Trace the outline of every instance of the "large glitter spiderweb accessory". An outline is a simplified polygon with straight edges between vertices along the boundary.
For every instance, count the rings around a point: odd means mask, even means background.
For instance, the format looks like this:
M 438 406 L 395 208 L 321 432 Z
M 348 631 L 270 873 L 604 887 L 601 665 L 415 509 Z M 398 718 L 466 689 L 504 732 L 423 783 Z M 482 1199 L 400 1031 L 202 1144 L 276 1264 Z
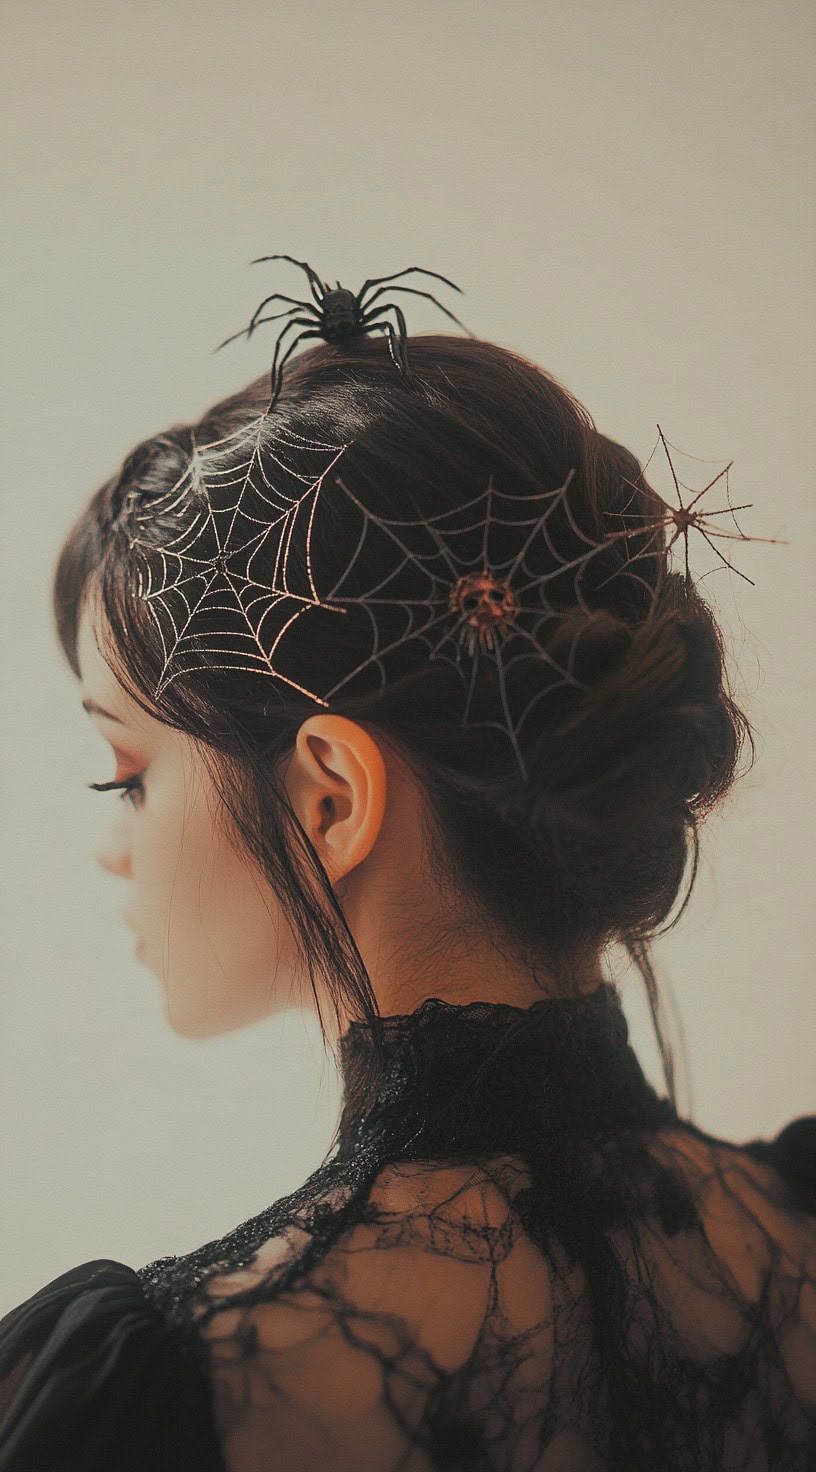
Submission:
M 640 547 L 613 575 L 635 577 L 655 604 L 657 589 L 638 575 L 638 561 L 664 551 L 666 530 L 672 530 L 669 547 L 684 536 L 687 592 L 691 587 L 688 560 L 688 531 L 694 526 L 727 566 L 738 572 L 713 544 L 712 537 L 772 541 L 717 526 L 710 518 L 744 509 L 729 505 L 707 513 L 697 507 L 705 491 L 727 477 L 728 466 L 685 506 L 663 432 L 658 428 L 681 504 L 673 507 L 649 487 L 633 485 L 655 513 L 611 512 L 637 522 L 595 541 L 578 527 L 569 504 L 570 471 L 561 485 L 532 499 L 502 492 L 493 483 L 460 507 L 429 517 L 390 519 L 367 508 L 342 478 L 343 457 L 350 445 L 307 441 L 289 430 L 269 427 L 268 411 L 232 435 L 195 447 L 188 466 L 173 487 L 146 507 L 131 506 L 132 546 L 142 554 L 138 591 L 157 624 L 165 661 L 155 698 L 177 677 L 202 667 L 246 670 L 269 676 L 325 708 L 370 666 L 377 670 L 382 688 L 387 682 L 386 661 L 411 640 L 418 641 L 416 660 L 446 660 L 469 687 L 462 724 L 494 726 L 508 734 L 525 782 L 528 774 L 517 737 L 533 706 L 548 692 L 567 684 L 586 690 L 574 671 L 580 628 L 573 636 L 567 655 L 556 659 L 547 648 L 546 629 L 557 630 L 563 615 L 548 601 L 548 584 L 573 572 L 575 601 L 589 619 L 593 611 L 583 597 L 582 583 L 592 561 L 614 541 L 640 538 Z M 287 665 L 288 635 L 302 617 L 324 620 L 314 637 L 331 639 L 334 621 L 358 610 L 362 658 L 328 689 L 312 689 L 301 669 Z M 326 586 L 312 558 L 316 518 L 327 513 L 359 516 L 359 532 L 347 567 Z M 503 721 L 482 718 L 473 710 L 479 670 L 485 658 L 494 664 Z M 139 524 L 169 513 L 187 517 L 184 531 L 159 548 L 138 535 Z M 550 528 L 559 514 L 584 550 L 562 556 Z M 543 677 L 531 698 L 528 679 L 512 691 L 514 672 L 534 657 Z M 491 531 L 512 539 L 515 551 L 501 559 L 493 554 Z M 527 563 L 528 554 L 544 543 L 549 569 L 538 573 Z M 384 635 L 382 625 L 397 610 L 403 626 Z M 371 536 L 378 537 L 377 555 L 365 557 Z

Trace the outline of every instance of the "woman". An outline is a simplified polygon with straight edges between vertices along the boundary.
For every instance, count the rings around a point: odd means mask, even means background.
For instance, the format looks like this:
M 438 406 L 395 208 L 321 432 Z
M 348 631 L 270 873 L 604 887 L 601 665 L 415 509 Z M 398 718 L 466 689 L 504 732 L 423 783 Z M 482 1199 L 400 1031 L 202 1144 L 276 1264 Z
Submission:
M 263 381 L 136 449 L 84 510 L 60 554 L 54 587 L 58 632 L 89 712 L 117 755 L 122 806 L 99 862 L 125 881 L 126 915 L 161 982 L 168 1023 L 184 1037 L 214 1036 L 293 1005 L 314 1006 L 343 1080 L 343 1112 L 326 1160 L 302 1187 L 215 1243 L 135 1269 L 103 1258 L 62 1275 L 0 1321 L 0 1472 L 402 1469 L 772 1469 L 813 1467 L 816 1443 L 816 1118 L 795 1120 L 775 1141 L 738 1145 L 708 1135 L 677 1114 L 666 1047 L 668 1099 L 650 1087 L 631 1048 L 618 993 L 601 968 L 607 946 L 622 943 L 640 968 L 657 1021 L 649 942 L 672 909 L 697 842 L 697 823 L 730 791 L 750 725 L 729 696 L 720 629 L 688 576 L 669 570 L 669 541 L 709 522 L 680 517 L 650 489 L 634 456 L 603 436 L 571 394 L 536 366 L 486 341 L 448 336 L 374 338 L 363 321 L 333 338 L 321 317 L 323 343 L 273 371 L 271 403 Z

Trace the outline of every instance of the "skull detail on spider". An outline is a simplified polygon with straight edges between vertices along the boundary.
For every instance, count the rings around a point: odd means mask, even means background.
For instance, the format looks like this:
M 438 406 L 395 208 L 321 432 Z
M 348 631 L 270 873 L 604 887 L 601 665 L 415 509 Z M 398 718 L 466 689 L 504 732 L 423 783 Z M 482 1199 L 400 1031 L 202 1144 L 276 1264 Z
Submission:
M 519 607 L 515 594 L 507 581 L 498 581 L 485 565 L 480 573 L 472 573 L 459 577 L 450 594 L 450 611 L 462 614 L 463 620 L 459 636 L 460 644 L 466 645 L 468 655 L 472 655 L 478 642 L 481 648 L 493 650 L 495 628 L 506 634 L 513 623 Z

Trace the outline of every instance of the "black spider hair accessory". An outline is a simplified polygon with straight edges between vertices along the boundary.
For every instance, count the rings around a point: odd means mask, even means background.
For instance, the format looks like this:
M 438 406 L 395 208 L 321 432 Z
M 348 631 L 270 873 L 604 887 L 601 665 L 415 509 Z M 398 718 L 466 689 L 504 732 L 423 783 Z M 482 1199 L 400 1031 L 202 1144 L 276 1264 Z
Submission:
M 278 334 L 270 376 L 271 399 L 265 412 L 270 413 L 279 396 L 284 364 L 300 341 L 310 338 L 320 338 L 330 344 L 341 344 L 355 337 L 378 331 L 386 332 L 392 361 L 406 382 L 410 380 L 406 343 L 407 331 L 404 315 L 398 304 L 389 301 L 375 307 L 373 303 L 386 293 L 388 284 L 414 272 L 435 278 L 461 293 L 461 288 L 440 273 L 413 266 L 387 277 L 367 279 L 356 295 L 337 281 L 333 290 L 328 282 L 322 282 L 310 264 L 286 254 L 275 254 L 255 259 L 251 264 L 283 259 L 300 267 L 307 274 L 314 301 L 303 301 L 276 292 L 265 298 L 256 309 L 247 327 L 232 335 L 218 345 L 217 351 L 240 336 L 250 337 L 258 325 L 285 317 L 290 319 Z M 392 290 L 421 296 L 432 301 L 470 337 L 476 336 L 460 320 L 431 294 L 409 286 L 395 286 Z M 291 303 L 287 309 L 265 316 L 261 315 L 267 305 L 276 300 Z M 303 329 L 288 343 L 283 356 L 279 357 L 281 345 L 287 332 L 297 325 Z M 394 313 L 398 331 L 390 320 L 381 320 L 389 311 Z

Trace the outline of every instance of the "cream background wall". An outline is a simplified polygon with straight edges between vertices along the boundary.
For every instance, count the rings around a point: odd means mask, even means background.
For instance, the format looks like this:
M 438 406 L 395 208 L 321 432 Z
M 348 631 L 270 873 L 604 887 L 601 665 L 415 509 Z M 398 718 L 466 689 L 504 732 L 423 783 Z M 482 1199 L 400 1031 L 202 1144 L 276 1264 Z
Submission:
M 757 765 L 707 831 L 695 894 L 679 926 L 655 948 L 663 984 L 676 1008 L 690 1067 L 689 1113 L 703 1128 L 738 1141 L 775 1133 L 795 1115 L 814 1112 L 814 790 L 813 187 L 807 164 L 813 149 L 814 9 L 800 0 L 689 0 L 683 7 L 652 0 L 401 0 L 305 0 L 297 4 L 6 0 L 3 8 L 4 454 L 2 493 L 2 1181 L 0 1312 L 75 1263 L 104 1256 L 139 1265 L 162 1253 L 190 1251 L 291 1189 L 323 1158 L 340 1098 L 312 1024 L 298 1012 L 223 1038 L 191 1043 L 166 1030 L 154 976 L 132 958 L 117 885 L 92 859 L 109 815 L 84 784 L 111 776 L 105 746 L 80 709 L 78 688 L 58 655 L 50 617 L 50 575 L 60 541 L 80 506 L 138 440 L 202 409 L 269 365 L 271 335 L 212 354 L 213 345 L 245 323 L 261 295 L 303 283 L 291 267 L 248 269 L 252 256 L 286 250 L 350 287 L 416 263 L 450 275 L 467 293 L 452 304 L 473 330 L 538 360 L 584 401 L 600 427 L 647 459 L 661 425 L 671 442 L 712 464 L 681 460 L 686 481 L 698 488 L 731 459 L 731 501 L 754 503 L 739 519 L 748 535 L 786 538 L 789 545 L 719 543 L 756 587 L 723 569 L 704 582 L 725 623 L 740 693 L 759 734 Z M 663 1086 L 643 992 L 632 973 L 619 977 L 634 1042 L 650 1077 Z M 403 297 L 411 331 L 446 330 L 432 304 Z

